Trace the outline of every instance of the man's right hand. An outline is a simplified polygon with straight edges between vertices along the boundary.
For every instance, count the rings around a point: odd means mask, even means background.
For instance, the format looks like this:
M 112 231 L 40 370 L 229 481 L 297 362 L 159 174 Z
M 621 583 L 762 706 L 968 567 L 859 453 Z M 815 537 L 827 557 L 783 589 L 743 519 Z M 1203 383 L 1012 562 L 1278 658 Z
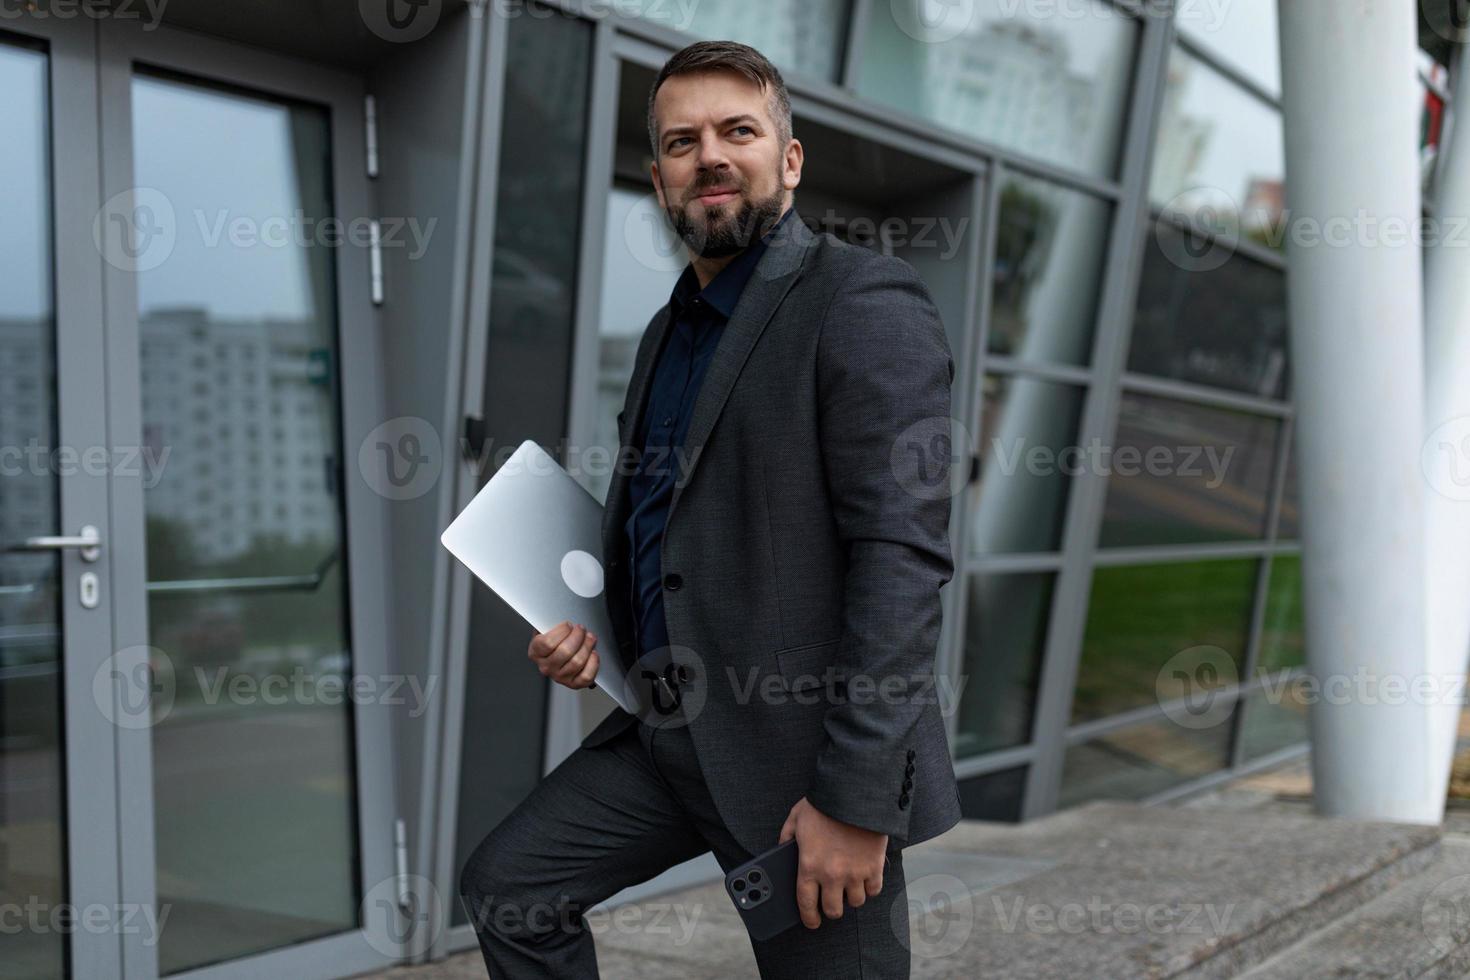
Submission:
M 581 626 L 564 621 L 545 632 L 537 634 L 531 639 L 527 655 L 537 666 L 541 674 L 571 689 L 582 689 L 592 685 L 598 670 L 599 659 L 595 647 L 598 637 Z

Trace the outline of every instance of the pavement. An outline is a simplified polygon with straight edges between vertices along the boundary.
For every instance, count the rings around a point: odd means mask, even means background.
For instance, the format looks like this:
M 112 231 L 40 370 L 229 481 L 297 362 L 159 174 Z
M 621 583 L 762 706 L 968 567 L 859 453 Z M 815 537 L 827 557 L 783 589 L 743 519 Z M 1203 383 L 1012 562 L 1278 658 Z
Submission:
M 1149 980 L 1245 977 L 1249 980 L 1327 980 L 1331 978 L 1462 978 L 1470 976 L 1470 804 L 1452 799 L 1442 827 L 1324 818 L 1312 812 L 1309 762 L 1306 756 L 1165 806 L 1097 801 L 1018 825 L 967 820 L 940 837 L 905 851 L 908 904 L 892 913 L 909 917 L 913 978 Z M 711 883 L 623 905 L 590 918 L 603 980 L 733 980 L 758 977 L 745 930 L 719 885 Z M 427 965 L 397 968 L 374 975 L 382 980 L 481 980 L 487 974 L 476 950 Z

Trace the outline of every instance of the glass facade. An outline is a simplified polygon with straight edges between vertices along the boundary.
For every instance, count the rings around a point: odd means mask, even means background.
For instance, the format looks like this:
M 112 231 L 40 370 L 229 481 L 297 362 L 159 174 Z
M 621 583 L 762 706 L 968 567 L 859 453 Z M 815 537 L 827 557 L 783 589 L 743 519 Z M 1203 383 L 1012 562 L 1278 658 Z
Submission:
M 1288 542 L 1297 536 L 1298 503 L 1294 470 L 1289 466 L 1291 425 L 1285 266 L 1281 232 L 1285 201 L 1284 149 L 1274 1 L 1252 0 L 1207 14 L 1198 8 L 1177 11 L 1162 86 L 1153 102 L 1157 126 L 1145 191 L 1151 219 L 1138 244 L 1141 253 L 1116 412 L 1106 444 L 1111 454 L 1085 609 L 1085 622 L 1057 798 L 1063 806 L 1098 797 L 1143 798 L 1176 790 L 1212 773 L 1305 741 L 1305 708 L 1293 695 L 1291 671 L 1303 663 L 1299 560 Z
M 1017 153 L 1103 177 L 1115 174 L 1127 113 L 1135 57 L 1142 31 L 1139 19 L 1101 0 L 1070 4 L 1070 17 L 997 0 L 960 4 L 935 3 L 930 0 L 896 0 L 871 4 L 857 80 L 858 92 L 898 110 L 922 117 L 972 139 L 993 143 Z

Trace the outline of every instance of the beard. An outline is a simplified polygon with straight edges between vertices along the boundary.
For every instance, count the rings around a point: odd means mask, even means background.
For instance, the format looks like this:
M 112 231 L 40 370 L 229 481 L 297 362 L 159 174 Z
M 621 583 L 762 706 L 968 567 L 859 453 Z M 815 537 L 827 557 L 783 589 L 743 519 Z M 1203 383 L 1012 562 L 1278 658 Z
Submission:
M 738 196 L 724 204 L 706 209 L 702 218 L 692 217 L 684 206 L 668 207 L 667 212 L 673 228 L 693 254 L 706 258 L 722 258 L 738 253 L 759 239 L 781 215 L 784 202 L 784 190 L 778 178 L 776 191 L 769 197 L 752 200 L 746 196 L 747 183 L 743 181 L 736 190 Z M 696 181 L 689 191 L 690 201 L 702 191 L 727 183 L 716 177 Z

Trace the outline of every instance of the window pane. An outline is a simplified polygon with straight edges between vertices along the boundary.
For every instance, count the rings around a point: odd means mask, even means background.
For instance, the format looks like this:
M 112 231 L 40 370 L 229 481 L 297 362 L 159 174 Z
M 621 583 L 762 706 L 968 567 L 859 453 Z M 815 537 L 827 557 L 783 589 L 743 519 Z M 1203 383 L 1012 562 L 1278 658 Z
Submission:
M 1098 298 L 1106 257 L 1112 209 L 1105 201 L 1037 179 L 1011 178 L 1002 190 L 991 314 L 987 338 L 988 351 L 1028 361 L 1084 365 L 1090 360 Z
M 1212 259 L 1199 266 L 1185 256 L 1208 256 L 1209 244 L 1167 222 L 1156 222 L 1146 245 L 1127 370 L 1280 400 L 1285 394 L 1288 370 L 1288 343 L 1285 273 L 1237 254 L 1218 262 Z
M 1273 94 L 1280 93 L 1280 62 L 1276 0 L 1233 0 L 1225 4 L 1185 3 L 1179 6 L 1175 21 L 1179 32 Z
M 51 980 L 65 975 L 66 932 L 56 928 L 24 928 L 22 909 L 32 905 L 55 912 L 67 901 L 63 715 L 62 710 L 61 558 L 57 554 L 0 551 L 0 923 L 0 975 L 17 980 Z M 0 43 L 0 132 L 0 250 L 6 270 L 0 277 L 0 446 L 6 447 L 6 466 L 0 468 L 0 548 L 33 536 L 60 532 L 58 472 L 41 456 L 25 464 L 22 447 L 38 447 L 47 452 L 58 446 L 56 336 L 54 295 L 48 60 L 44 53 Z
M 1299 537 L 1299 490 L 1295 448 L 1294 444 L 1288 451 L 1286 463 L 1286 472 L 1281 501 L 1281 507 L 1276 536 L 1278 540 L 1293 540 Z
M 1164 718 L 1129 726 L 1066 749 L 1059 803 L 1062 808 L 1094 799 L 1141 799 L 1227 767 L 1231 726 L 1227 717 L 1219 723 L 1203 729 L 1186 728 Z
M 1096 568 L 1094 572 L 1072 713 L 1074 724 L 1186 696 L 1194 683 L 1223 687 L 1240 677 L 1240 666 L 1244 660 L 1257 561 L 1246 559 Z M 1209 674 L 1193 670 L 1202 664 L 1220 668 Z
M 1281 112 L 1261 100 L 1176 46 L 1170 56 L 1149 192 L 1154 203 L 1206 225 L 1232 231 L 1263 241 L 1271 239 L 1266 229 L 1280 230 L 1279 221 L 1284 203 L 1284 154 Z
M 609 193 L 605 231 L 604 266 L 601 290 L 599 344 L 598 401 L 594 445 L 605 452 L 608 466 L 588 467 L 578 478 L 599 500 L 605 500 L 612 473 L 612 461 L 619 448 L 617 416 L 623 408 L 638 346 L 652 315 L 666 303 L 687 260 L 685 251 L 651 189 L 616 184 Z
M 1242 761 L 1247 762 L 1283 748 L 1309 741 L 1308 706 L 1305 693 L 1306 679 L 1302 676 L 1289 679 L 1275 679 L 1267 683 L 1267 689 L 1250 696 L 1245 700 L 1242 722 Z
M 784 71 L 794 70 L 832 81 L 838 80 L 849 10 L 849 0 L 704 0 L 694 3 L 642 3 L 634 6 L 638 15 L 698 38 L 733 40 L 753 46 Z
M 987 575 L 972 572 L 969 582 L 969 601 L 955 754 L 961 757 L 1029 743 L 1055 573 Z
M 983 380 L 980 450 L 983 462 L 981 479 L 974 491 L 970 535 L 972 554 L 1059 551 L 1067 497 L 1079 462 L 1075 451 L 1084 388 L 1014 376 L 988 375 Z
M 352 701 L 346 697 L 270 696 L 263 692 L 338 690 L 354 672 L 344 551 L 336 251 L 299 234 L 286 244 L 266 236 L 212 241 L 191 216 L 222 215 L 267 229 L 284 218 L 315 230 L 334 220 L 329 116 L 324 108 L 141 74 L 132 83 L 134 164 L 137 183 L 171 204 L 178 218 L 171 253 L 137 274 L 143 437 L 169 460 L 154 484 L 145 483 L 149 637 L 177 681 L 172 705 L 156 702 L 152 731 L 158 904 L 171 910 L 159 947 L 160 970 L 169 973 L 357 928 L 360 897 Z
M 966 819 L 994 821 L 1018 822 L 1021 817 L 1028 766 L 1020 766 L 962 780 L 958 782 L 962 814 Z
M 1125 393 L 1121 399 L 1116 442 L 1109 459 L 1110 473 L 1100 545 L 1104 547 L 1158 545 L 1264 538 L 1269 488 L 1281 423 L 1275 418 L 1203 406 L 1135 393 Z
M 1002 0 L 980 0 L 962 5 L 936 0 L 895 0 L 871 4 L 858 89 L 863 95 L 926 118 L 976 139 L 991 141 L 1012 150 L 1099 176 L 1112 176 L 1116 170 L 1140 23 L 1100 0 L 1067 0 L 1037 11 Z
M 1259 675 L 1273 673 L 1281 669 L 1305 665 L 1305 650 L 1301 588 L 1301 560 L 1299 556 L 1280 556 L 1271 560 L 1261 646 L 1255 673 Z

